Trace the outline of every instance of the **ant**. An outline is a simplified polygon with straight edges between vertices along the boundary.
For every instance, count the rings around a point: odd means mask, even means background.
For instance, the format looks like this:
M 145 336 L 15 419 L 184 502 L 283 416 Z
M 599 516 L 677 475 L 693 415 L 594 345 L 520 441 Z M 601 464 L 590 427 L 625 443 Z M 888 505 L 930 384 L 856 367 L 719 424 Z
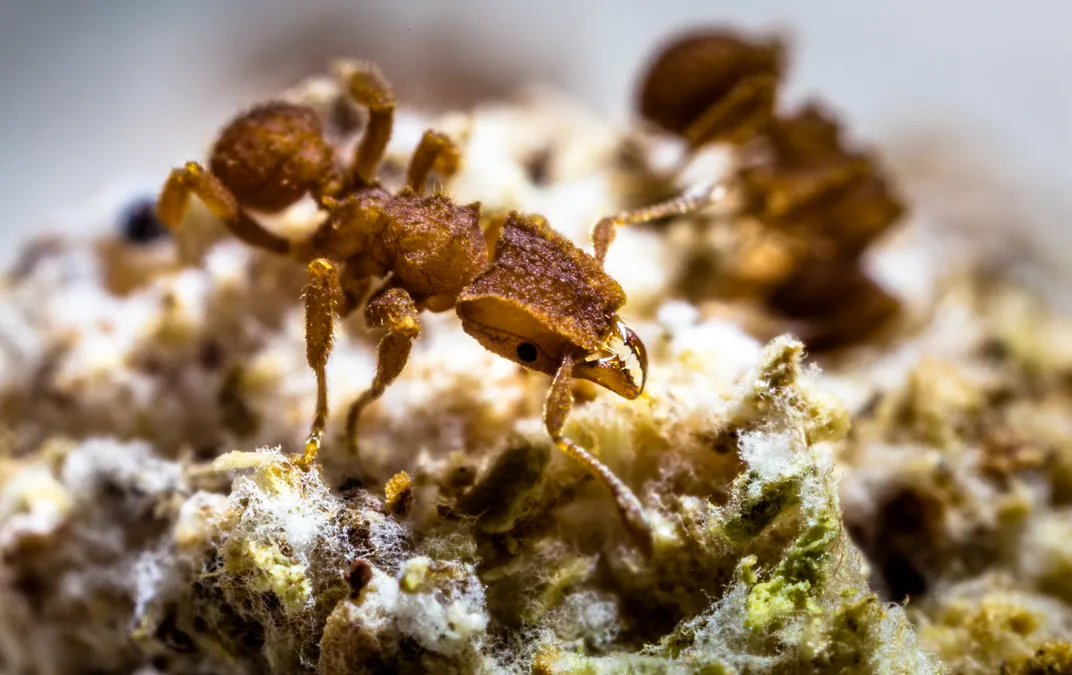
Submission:
M 647 358 L 643 342 L 617 315 L 627 298 L 620 285 L 602 269 L 616 226 L 671 215 L 691 208 L 687 200 L 679 199 L 602 219 L 594 228 L 595 255 L 580 250 L 539 216 L 511 212 L 501 224 L 492 252 L 479 223 L 480 204 L 458 205 L 442 192 L 425 197 L 422 190 L 432 169 L 446 178 L 458 169 L 459 151 L 447 137 L 434 131 L 426 131 L 409 163 L 405 187 L 392 195 L 377 181 L 376 172 L 390 138 L 395 110 L 394 93 L 375 65 L 349 62 L 340 72 L 349 99 L 368 110 L 368 122 L 348 168 L 343 168 L 323 134 L 322 122 L 311 108 L 283 102 L 264 102 L 237 116 L 222 131 L 210 155 L 210 171 L 193 161 L 171 172 L 158 199 L 158 218 L 170 228 L 177 228 L 193 193 L 243 242 L 307 263 L 310 279 L 305 295 L 307 360 L 317 377 L 317 404 L 301 465 L 310 468 L 319 450 L 328 415 L 326 365 L 332 347 L 335 316 L 345 317 L 357 308 L 376 277 L 385 281 L 364 303 L 366 325 L 387 331 L 377 347 L 377 369 L 371 386 L 351 404 L 346 425 L 347 446 L 357 454 L 357 424 L 363 409 L 380 397 L 402 371 L 420 329 L 419 313 L 455 310 L 465 332 L 494 354 L 553 377 L 543 410 L 544 426 L 557 447 L 582 463 L 609 487 L 629 531 L 646 553 L 652 549 L 652 531 L 639 500 L 627 485 L 589 452 L 562 435 L 573 402 L 571 380 L 587 379 L 628 399 L 637 399 L 646 384 Z M 246 209 L 272 213 L 290 206 L 309 194 L 329 216 L 306 240 L 292 241 L 262 227 Z
M 847 144 L 836 119 L 816 103 L 808 103 L 790 115 L 777 111 L 778 89 L 785 70 L 784 42 L 780 39 L 747 37 L 721 27 L 682 34 L 668 43 L 654 57 L 640 81 L 636 107 L 642 119 L 687 143 L 686 162 L 709 143 L 730 146 L 737 156 L 737 170 L 723 181 L 690 190 L 694 210 L 717 203 L 721 208 L 717 216 L 750 218 L 792 243 L 791 264 L 762 298 L 767 307 L 791 322 L 813 351 L 830 350 L 864 337 L 896 315 L 899 302 L 865 274 L 859 264 L 864 251 L 904 216 L 905 208 L 872 153 Z

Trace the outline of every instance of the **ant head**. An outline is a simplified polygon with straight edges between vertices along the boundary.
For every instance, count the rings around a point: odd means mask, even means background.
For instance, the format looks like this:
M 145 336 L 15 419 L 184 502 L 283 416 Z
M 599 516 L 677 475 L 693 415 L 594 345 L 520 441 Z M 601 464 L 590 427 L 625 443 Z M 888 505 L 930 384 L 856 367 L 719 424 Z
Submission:
M 579 249 L 537 216 L 523 216 L 514 212 L 507 218 L 496 248 L 494 261 L 460 294 L 456 308 L 465 331 L 492 352 L 528 368 L 553 375 L 567 356 L 575 358 L 574 376 L 594 382 L 627 398 L 638 397 L 646 379 L 647 356 L 639 337 L 621 322 L 616 312 L 625 303 L 625 293 L 592 256 Z

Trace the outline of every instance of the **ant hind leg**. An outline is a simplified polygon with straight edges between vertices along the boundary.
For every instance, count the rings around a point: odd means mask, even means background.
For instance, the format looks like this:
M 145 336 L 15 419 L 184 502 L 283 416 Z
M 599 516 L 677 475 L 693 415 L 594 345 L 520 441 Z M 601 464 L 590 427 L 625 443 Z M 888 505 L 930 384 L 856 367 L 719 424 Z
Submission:
M 245 212 L 231 192 L 211 173 L 195 162 L 188 162 L 183 167 L 172 170 L 158 198 L 157 205 L 157 215 L 160 221 L 173 231 L 178 228 L 186 212 L 190 195 L 195 195 L 203 201 L 213 215 L 222 220 L 233 234 L 247 244 L 281 254 L 289 253 L 291 245 L 289 240 L 265 229 Z

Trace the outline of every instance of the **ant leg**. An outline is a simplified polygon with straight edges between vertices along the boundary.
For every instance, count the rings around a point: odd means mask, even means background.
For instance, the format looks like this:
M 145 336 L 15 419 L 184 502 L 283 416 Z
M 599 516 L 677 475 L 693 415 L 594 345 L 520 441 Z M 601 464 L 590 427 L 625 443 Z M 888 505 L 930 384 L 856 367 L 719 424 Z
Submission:
M 367 62 L 347 62 L 339 64 L 340 78 L 344 81 L 350 98 L 358 105 L 366 108 L 369 113 L 368 122 L 354 156 L 352 171 L 355 185 L 370 185 L 375 182 L 376 170 L 385 152 L 392 133 L 396 103 L 392 88 L 375 65 Z
M 743 143 L 757 135 L 771 118 L 778 85 L 777 77 L 769 74 L 762 74 L 743 79 L 723 97 L 709 107 L 685 129 L 684 136 L 693 149 L 714 140 L 734 143 Z
M 635 210 L 627 211 L 603 218 L 596 224 L 592 235 L 595 258 L 602 264 L 610 245 L 614 239 L 617 227 L 629 224 L 636 224 L 673 215 L 683 215 L 720 202 L 728 201 L 729 187 L 721 182 L 692 189 L 673 199 Z
M 483 233 L 489 259 L 494 259 L 497 243 L 507 220 L 510 217 L 508 213 L 499 212 L 491 214 L 486 217 L 486 223 L 484 227 Z
M 410 161 L 407 172 L 407 180 L 406 184 L 418 194 L 422 192 L 430 172 L 434 167 L 443 179 L 448 178 L 457 171 L 460 161 L 460 151 L 450 138 L 443 134 L 432 130 L 426 130 Z
M 343 265 L 340 277 L 340 285 L 342 294 L 341 303 L 338 313 L 339 318 L 346 318 L 356 309 L 365 298 L 371 286 L 372 280 L 369 276 L 363 274 L 358 265 L 348 263 Z
M 395 287 L 386 287 L 376 292 L 366 305 L 366 323 L 371 328 L 385 328 L 389 331 L 381 340 L 377 349 L 377 369 L 372 385 L 351 404 L 347 419 L 347 441 L 353 455 L 358 455 L 357 426 L 362 410 L 380 397 L 388 386 L 396 379 L 407 363 L 413 341 L 419 335 L 420 327 L 417 307 L 411 296 L 403 289 Z
M 308 470 L 318 453 L 328 414 L 326 367 L 334 341 L 334 319 L 340 308 L 343 295 L 337 264 L 319 257 L 308 265 L 310 282 L 305 291 L 307 361 L 317 377 L 317 396 L 316 411 L 305 446 L 305 452 L 299 464 Z
M 554 442 L 563 452 L 584 464 L 589 470 L 600 478 L 612 493 L 629 531 L 646 555 L 650 555 L 653 544 L 651 527 L 639 500 L 629 487 L 606 466 L 591 454 L 562 435 L 563 428 L 572 408 L 573 400 L 571 386 L 573 363 L 572 357 L 566 356 L 555 376 L 544 405 L 544 420 L 546 429 Z
M 214 175 L 195 162 L 188 162 L 183 167 L 172 170 L 159 196 L 157 204 L 157 216 L 169 229 L 176 230 L 185 214 L 191 193 L 199 197 L 216 217 L 223 221 L 234 235 L 250 245 L 286 255 L 291 249 L 290 241 L 264 228 L 246 213 L 232 194 Z

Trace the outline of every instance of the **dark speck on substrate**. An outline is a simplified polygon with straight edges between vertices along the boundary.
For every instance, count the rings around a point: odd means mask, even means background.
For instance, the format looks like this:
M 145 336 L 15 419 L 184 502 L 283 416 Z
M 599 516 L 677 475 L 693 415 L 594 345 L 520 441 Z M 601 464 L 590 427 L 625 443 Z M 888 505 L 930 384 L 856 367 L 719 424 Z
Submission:
M 155 211 L 155 200 L 151 198 L 141 198 L 131 203 L 120 216 L 119 223 L 121 234 L 125 240 L 133 244 L 143 245 L 152 243 L 167 237 L 169 233 L 165 225 L 156 218 Z

